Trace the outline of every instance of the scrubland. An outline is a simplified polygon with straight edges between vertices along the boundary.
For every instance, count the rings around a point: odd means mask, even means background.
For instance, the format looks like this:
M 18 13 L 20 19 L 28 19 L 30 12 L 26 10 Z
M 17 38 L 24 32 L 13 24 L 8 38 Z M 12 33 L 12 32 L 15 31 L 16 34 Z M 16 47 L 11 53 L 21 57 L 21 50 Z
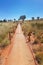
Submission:
M 1 22 L 0 25 L 0 48 L 6 47 L 6 46 L 10 44 L 9 36 L 9 32 L 12 33 L 11 36 L 12 34 L 12 38 L 13 37 L 13 33 L 16 29 L 17 24 L 13 22 Z
M 23 34 L 24 32 L 25 37 L 27 37 L 29 32 L 34 32 L 34 35 L 36 38 L 32 44 L 31 43 L 33 51 L 35 55 L 35 57 L 37 61 L 39 64 L 39 65 L 43 65 L 43 20 L 30 20 L 28 21 L 24 21 L 21 26 L 22 26 Z M 28 43 L 29 43 L 29 42 L 28 41 Z

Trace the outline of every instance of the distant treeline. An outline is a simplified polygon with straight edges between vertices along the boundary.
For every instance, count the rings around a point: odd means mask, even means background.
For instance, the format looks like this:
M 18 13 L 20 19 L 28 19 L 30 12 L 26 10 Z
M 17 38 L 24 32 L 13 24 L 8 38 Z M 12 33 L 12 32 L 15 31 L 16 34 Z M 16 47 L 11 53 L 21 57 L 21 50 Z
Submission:
M 24 21 L 26 19 L 26 15 L 22 15 L 22 17 L 21 15 L 17 21 L 14 17 L 14 20 L 11 19 L 9 20 L 6 19 L 0 20 L 0 22 L 14 22 L 18 21 L 16 22 L 20 21 Z M 38 18 L 33 17 L 29 20 L 31 21 L 32 20 L 33 21 L 38 20 L 42 20 L 43 22 L 43 18 L 37 17 Z
M 43 20 L 43 18 L 37 17 L 36 19 L 33 17 L 32 16 L 32 20 Z
M 9 20 L 3 19 L 5 20 L 0 20 L 0 22 L 12 22 L 14 20 Z

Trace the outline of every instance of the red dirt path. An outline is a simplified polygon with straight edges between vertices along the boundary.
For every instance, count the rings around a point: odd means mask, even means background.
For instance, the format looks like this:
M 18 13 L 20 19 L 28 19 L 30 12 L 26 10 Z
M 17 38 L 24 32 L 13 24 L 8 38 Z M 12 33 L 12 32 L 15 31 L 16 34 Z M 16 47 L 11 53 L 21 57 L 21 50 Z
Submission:
M 5 51 L 5 57 L 6 57 L 6 60 L 4 60 L 5 63 L 3 63 L 3 65 L 35 65 L 34 59 L 32 53 L 29 47 L 27 46 L 26 41 L 22 31 L 20 24 L 19 23 L 15 34 L 13 38 L 13 41 L 11 46 L 11 48 L 10 48 L 11 50 L 10 50 L 10 53 L 8 55 L 6 54 L 6 51 Z M 7 56 L 6 56 L 7 55 Z

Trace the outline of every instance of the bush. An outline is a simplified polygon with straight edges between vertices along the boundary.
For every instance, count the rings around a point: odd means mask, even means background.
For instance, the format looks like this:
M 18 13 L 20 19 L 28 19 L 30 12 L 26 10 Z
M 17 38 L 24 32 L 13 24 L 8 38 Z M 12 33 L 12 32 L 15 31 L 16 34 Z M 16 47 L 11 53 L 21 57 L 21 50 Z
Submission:
M 13 32 L 13 28 L 14 28 L 14 32 L 15 32 L 17 25 L 17 23 L 7 22 L 6 23 L 4 22 L 2 23 L 0 23 L 0 47 L 4 47 L 8 45 L 9 44 L 8 35 L 9 31 L 12 32 Z M 7 40 L 6 38 L 7 36 Z M 12 34 L 11 33 L 11 35 L 12 35 Z
M 38 44 L 38 40 L 36 40 L 32 43 L 34 44 Z
M 42 37 L 40 41 L 41 41 L 42 44 L 43 42 L 43 38 Z
M 10 41 L 6 38 L 1 44 L 2 49 L 3 48 L 7 46 L 8 44 L 9 46 Z
M 37 62 L 41 65 L 43 65 L 43 53 L 38 53 L 37 55 L 36 53 L 36 58 Z
M 37 56 L 36 55 L 36 60 L 40 65 L 41 61 L 41 58 Z
M 0 42 L 1 44 L 2 40 L 4 40 L 5 36 L 3 35 L 1 36 L 0 37 Z
M 43 29 L 43 22 L 42 24 L 38 23 L 31 23 L 32 27 L 36 27 L 38 29 Z

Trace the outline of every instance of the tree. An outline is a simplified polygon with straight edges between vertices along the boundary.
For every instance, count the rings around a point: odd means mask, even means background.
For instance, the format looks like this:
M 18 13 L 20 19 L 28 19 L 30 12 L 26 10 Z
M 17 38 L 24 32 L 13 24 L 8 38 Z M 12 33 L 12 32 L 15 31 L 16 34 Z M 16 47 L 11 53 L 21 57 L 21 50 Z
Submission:
M 5 20 L 4 18 L 3 22 L 7 22 L 6 18 Z
M 37 20 L 41 19 L 39 18 L 41 17 L 37 17 Z
M 13 22 L 13 20 L 11 19 L 9 19 L 8 22 Z
M 32 20 L 34 20 L 34 17 L 32 17 Z
M 14 17 L 14 22 L 16 22 L 16 19 Z
M 23 21 L 27 18 L 25 17 L 27 16 L 24 15 L 20 16 L 19 20 L 23 20 Z
M 1 19 L 0 22 L 3 22 Z

